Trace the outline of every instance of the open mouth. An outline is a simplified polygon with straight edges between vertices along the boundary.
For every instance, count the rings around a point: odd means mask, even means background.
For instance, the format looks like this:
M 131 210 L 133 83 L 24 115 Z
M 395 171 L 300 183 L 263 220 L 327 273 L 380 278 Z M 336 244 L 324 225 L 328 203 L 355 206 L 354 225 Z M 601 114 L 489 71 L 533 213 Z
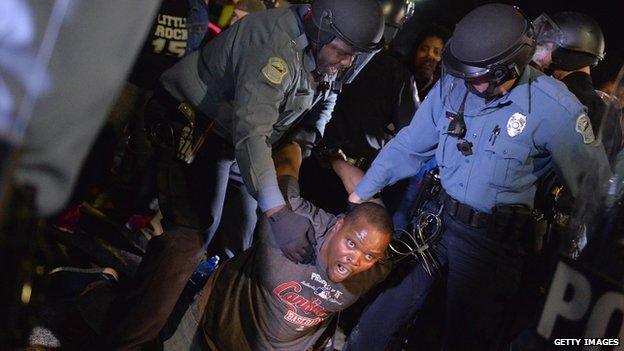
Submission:
M 333 66 L 323 66 L 319 71 L 323 74 L 325 74 L 329 76 L 333 76 L 337 74 L 339 70 L 337 67 Z
M 431 61 L 427 61 L 421 65 L 421 69 L 423 72 L 430 73 L 434 72 L 436 67 L 436 63 Z
M 339 262 L 337 262 L 335 266 L 335 270 L 336 274 L 342 277 L 347 277 L 351 272 L 351 270 L 345 265 Z

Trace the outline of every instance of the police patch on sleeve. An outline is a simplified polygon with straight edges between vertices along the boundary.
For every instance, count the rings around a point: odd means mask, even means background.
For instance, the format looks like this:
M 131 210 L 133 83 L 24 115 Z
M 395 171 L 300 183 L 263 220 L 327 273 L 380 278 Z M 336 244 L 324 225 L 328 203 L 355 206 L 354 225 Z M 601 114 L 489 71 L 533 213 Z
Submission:
M 575 130 L 582 135 L 584 144 L 590 144 L 594 142 L 595 138 L 592 127 L 591 122 L 588 116 L 584 113 L 577 117 Z
M 282 58 L 278 57 L 269 57 L 267 64 L 263 67 L 262 72 L 266 79 L 272 83 L 277 84 L 282 84 L 283 78 L 287 75 L 288 71 L 287 64 Z

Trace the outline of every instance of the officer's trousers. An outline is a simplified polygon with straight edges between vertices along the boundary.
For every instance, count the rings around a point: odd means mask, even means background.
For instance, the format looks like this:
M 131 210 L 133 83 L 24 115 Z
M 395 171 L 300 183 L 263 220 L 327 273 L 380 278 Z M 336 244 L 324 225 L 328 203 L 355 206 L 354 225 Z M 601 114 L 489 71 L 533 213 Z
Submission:
M 346 350 L 391 350 L 401 343 L 400 332 L 407 324 L 412 322 L 419 311 L 437 279 L 441 279 L 446 287 L 445 310 L 438 313 L 445 313 L 444 350 L 499 350 L 504 348 L 511 308 L 518 289 L 525 259 L 518 241 L 496 240 L 489 236 L 486 229 L 476 229 L 454 220 L 444 213 L 445 232 L 437 249 L 437 257 L 443 268 L 436 274 L 430 276 L 420 264 L 414 266 L 406 276 L 396 282 L 390 277 L 385 290 L 365 309 L 358 324 L 349 336 Z
M 160 148 L 157 152 L 159 160 L 158 171 L 159 202 L 163 217 L 164 234 L 151 240 L 134 280 L 127 289 L 126 298 L 116 307 L 123 310 L 111 315 L 110 323 L 117 323 L 112 328 L 111 342 L 114 349 L 125 350 L 134 350 L 157 338 L 159 332 L 165 324 L 190 276 L 197 266 L 204 250 L 214 235 L 219 225 L 228 183 L 237 184 L 242 192 L 244 188 L 234 157 L 233 147 L 223 139 L 213 134 L 209 136 L 193 163 L 189 165 L 177 160 L 173 148 Z M 255 201 L 246 191 L 241 197 L 243 205 L 236 219 L 239 230 L 231 234 L 252 233 L 256 220 Z M 172 110 L 152 99 L 148 105 L 146 114 L 166 116 Z M 250 243 L 252 239 L 240 239 Z

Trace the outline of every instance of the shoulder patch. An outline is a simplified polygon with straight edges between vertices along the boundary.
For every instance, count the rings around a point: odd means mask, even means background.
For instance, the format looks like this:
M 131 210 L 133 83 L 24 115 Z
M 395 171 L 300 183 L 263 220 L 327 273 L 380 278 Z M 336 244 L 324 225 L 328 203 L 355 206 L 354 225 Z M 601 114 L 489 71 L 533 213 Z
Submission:
M 268 81 L 274 84 L 281 84 L 284 78 L 288 73 L 288 68 L 286 62 L 282 58 L 278 57 L 269 57 L 267 64 L 262 68 L 262 73 Z
M 594 142 L 595 138 L 592 127 L 591 122 L 588 116 L 584 113 L 579 115 L 576 121 L 576 125 L 575 130 L 582 135 L 584 144 L 590 144 Z

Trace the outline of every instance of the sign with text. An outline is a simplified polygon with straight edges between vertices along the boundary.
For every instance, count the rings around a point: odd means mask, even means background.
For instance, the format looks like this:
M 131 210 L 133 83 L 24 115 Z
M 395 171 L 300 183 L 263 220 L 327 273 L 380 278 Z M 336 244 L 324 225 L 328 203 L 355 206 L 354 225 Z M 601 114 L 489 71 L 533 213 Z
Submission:
M 577 262 L 563 257 L 557 265 L 537 328 L 538 335 L 550 341 L 557 346 L 579 346 L 589 350 L 602 348 L 609 349 L 619 346 L 624 338 L 624 290 L 621 282 L 615 282 L 604 276 L 592 273 Z

